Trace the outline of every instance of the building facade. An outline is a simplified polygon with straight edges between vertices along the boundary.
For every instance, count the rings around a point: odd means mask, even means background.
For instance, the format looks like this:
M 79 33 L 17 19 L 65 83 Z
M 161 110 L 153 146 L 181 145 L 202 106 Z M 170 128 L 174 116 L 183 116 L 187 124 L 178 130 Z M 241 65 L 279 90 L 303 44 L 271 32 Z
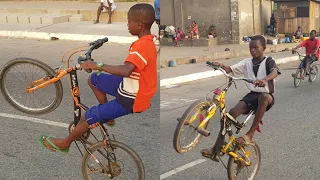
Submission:
M 312 0 L 314 1 L 306 0 L 274 0 L 274 13 L 277 19 L 278 23 L 277 31 L 280 33 L 290 34 L 295 32 L 298 26 L 301 26 L 303 32 L 308 33 L 312 30 L 320 31 L 320 0 Z
M 161 24 L 166 25 L 172 25 L 176 27 L 181 27 L 185 32 L 188 31 L 192 21 L 196 21 L 199 27 L 200 37 L 206 37 L 208 29 L 213 24 L 216 28 L 218 44 L 236 44 L 241 43 L 244 36 L 249 36 L 263 34 L 267 28 L 272 11 L 273 3 L 271 0 L 161 0 Z

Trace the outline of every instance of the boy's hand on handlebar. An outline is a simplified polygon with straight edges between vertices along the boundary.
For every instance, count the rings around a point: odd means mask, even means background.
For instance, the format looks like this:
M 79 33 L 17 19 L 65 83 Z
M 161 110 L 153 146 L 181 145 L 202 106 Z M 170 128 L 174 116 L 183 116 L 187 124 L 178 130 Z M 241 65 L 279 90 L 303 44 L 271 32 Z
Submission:
M 85 69 L 86 70 L 90 69 L 93 70 L 97 70 L 98 68 L 96 63 L 92 61 L 86 61 L 81 64 L 81 68 Z
M 256 88 L 257 86 L 260 87 L 265 87 L 267 83 L 267 81 L 262 79 L 263 80 L 257 80 L 253 82 L 255 83 L 253 83 Z
M 223 64 L 218 62 L 212 62 L 213 65 L 219 67 L 223 67 Z

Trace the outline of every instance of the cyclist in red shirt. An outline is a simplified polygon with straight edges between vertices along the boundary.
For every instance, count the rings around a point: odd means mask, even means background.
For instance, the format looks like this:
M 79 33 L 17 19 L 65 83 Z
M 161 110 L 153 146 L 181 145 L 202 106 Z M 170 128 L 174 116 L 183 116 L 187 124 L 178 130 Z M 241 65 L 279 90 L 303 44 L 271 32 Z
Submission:
M 292 53 L 295 53 L 297 48 L 304 47 L 306 48 L 306 56 L 303 60 L 303 63 L 306 71 L 305 72 L 303 75 L 301 73 L 301 78 L 304 78 L 304 76 L 309 74 L 309 70 L 310 64 L 314 62 L 315 61 L 319 60 L 320 54 L 320 40 L 315 37 L 316 35 L 316 31 L 314 30 L 313 29 L 310 33 L 310 38 L 304 41 L 299 45 L 296 47 L 292 49 Z M 302 73 L 302 71 L 299 72 Z

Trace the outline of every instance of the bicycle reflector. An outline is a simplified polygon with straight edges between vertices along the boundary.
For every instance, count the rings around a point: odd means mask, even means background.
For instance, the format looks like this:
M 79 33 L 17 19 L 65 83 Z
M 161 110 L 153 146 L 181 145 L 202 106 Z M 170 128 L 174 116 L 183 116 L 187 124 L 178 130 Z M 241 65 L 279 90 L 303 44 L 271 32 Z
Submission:
M 217 89 L 213 92 L 217 95 L 220 95 L 222 91 L 219 89 Z

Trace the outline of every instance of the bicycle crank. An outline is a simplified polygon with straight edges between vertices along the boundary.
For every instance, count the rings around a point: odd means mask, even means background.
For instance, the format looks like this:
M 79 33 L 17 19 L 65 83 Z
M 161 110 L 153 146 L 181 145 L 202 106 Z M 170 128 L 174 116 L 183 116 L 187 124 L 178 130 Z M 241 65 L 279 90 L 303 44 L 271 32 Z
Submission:
M 69 133 L 69 134 L 73 131 L 75 127 L 74 122 L 71 122 L 69 125 L 68 129 Z M 83 134 L 82 137 L 83 139 L 88 140 L 90 133 L 90 129 L 88 129 L 88 131 Z M 76 141 L 81 141 L 79 139 Z

